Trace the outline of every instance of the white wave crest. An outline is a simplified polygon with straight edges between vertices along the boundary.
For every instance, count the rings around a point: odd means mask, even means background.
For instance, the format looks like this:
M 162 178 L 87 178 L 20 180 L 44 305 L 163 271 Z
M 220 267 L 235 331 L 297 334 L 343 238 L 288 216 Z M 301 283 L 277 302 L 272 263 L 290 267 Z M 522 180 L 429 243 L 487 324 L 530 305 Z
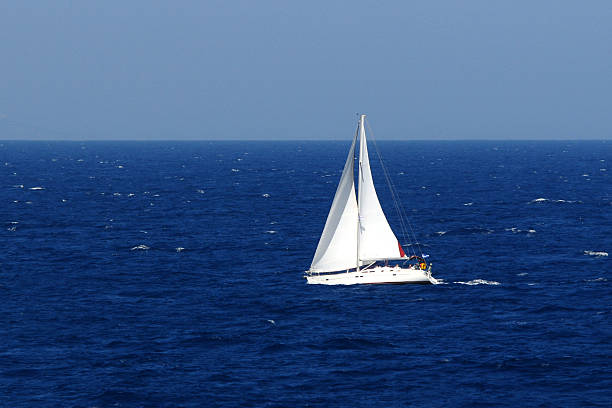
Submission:
M 29 190 L 44 190 L 44 187 L 38 186 L 34 187 L 29 188 Z
M 477 279 L 466 282 L 460 281 L 452 282 L 456 284 L 473 285 L 500 285 L 500 283 L 495 281 L 489 281 L 481 279 Z
M 556 200 L 544 198 L 538 198 L 529 202 L 529 204 L 540 203 L 546 202 L 563 203 L 582 203 L 581 201 L 575 200 L 568 200 L 560 199 Z
M 518 228 L 514 227 L 510 228 L 506 228 L 505 231 L 510 231 L 513 233 L 523 233 L 532 234 L 536 233 L 536 230 L 534 229 L 522 230 Z
M 151 248 L 143 244 L 141 244 L 137 246 L 131 248 L 132 251 L 137 250 L 148 250 Z
M 585 250 L 584 253 L 586 255 L 600 257 L 604 257 L 609 255 L 608 252 L 600 251 L 595 251 Z
M 607 279 L 603 277 L 598 277 L 600 278 L 591 279 L 587 279 L 584 281 L 589 282 L 606 282 L 607 280 Z

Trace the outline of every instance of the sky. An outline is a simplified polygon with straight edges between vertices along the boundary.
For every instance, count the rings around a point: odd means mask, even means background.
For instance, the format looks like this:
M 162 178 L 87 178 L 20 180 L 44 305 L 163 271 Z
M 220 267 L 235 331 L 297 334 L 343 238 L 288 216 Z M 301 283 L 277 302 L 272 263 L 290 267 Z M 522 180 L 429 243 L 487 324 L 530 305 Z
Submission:
M 153 140 L 244 139 L 352 139 L 358 113 L 366 113 L 377 139 L 433 140 L 442 139 L 612 139 L 612 1 L 518 0 L 410 1 L 296 1 L 238 0 L 162 1 L 150 0 L 112 1 L 0 1 L 0 131 L 0 139 Z

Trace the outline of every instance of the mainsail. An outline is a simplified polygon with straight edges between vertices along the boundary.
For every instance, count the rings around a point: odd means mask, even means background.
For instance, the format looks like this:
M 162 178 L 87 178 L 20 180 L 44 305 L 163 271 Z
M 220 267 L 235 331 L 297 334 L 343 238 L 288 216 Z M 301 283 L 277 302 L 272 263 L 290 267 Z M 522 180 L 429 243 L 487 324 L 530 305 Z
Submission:
M 373 182 L 368 155 L 366 136 L 364 126 L 365 115 L 361 115 L 358 133 L 360 140 L 359 179 L 359 203 L 356 199 L 354 177 L 354 159 L 357 133 L 352 143 L 332 205 L 309 272 L 329 272 L 352 269 L 369 261 L 404 258 L 405 255 L 398 241 L 390 227 L 379 202 Z
M 357 261 L 357 232 L 358 212 L 354 184 L 354 153 L 357 134 L 351 146 L 333 202 L 310 269 L 313 272 L 329 272 L 355 268 Z
M 366 136 L 364 126 L 365 115 L 361 115 L 360 122 L 360 148 L 359 171 L 359 225 L 360 229 L 359 234 L 359 259 L 363 261 L 369 261 L 400 258 L 405 256 L 397 239 L 390 227 L 379 202 L 373 181 L 368 154 Z

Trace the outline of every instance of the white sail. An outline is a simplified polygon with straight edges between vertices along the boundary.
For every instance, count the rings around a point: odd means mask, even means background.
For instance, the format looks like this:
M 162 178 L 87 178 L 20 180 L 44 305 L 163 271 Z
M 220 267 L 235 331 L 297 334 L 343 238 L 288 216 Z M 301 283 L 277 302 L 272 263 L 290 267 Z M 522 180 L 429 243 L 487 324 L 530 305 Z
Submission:
M 329 272 L 355 268 L 357 263 L 357 230 L 358 214 L 354 183 L 354 164 L 355 138 L 351 146 L 333 202 L 310 268 L 310 272 Z
M 405 256 L 397 239 L 390 227 L 379 202 L 373 182 L 368 154 L 366 136 L 364 126 L 365 114 L 360 117 L 360 147 L 359 170 L 359 259 L 362 261 L 369 261 L 387 259 L 397 259 Z

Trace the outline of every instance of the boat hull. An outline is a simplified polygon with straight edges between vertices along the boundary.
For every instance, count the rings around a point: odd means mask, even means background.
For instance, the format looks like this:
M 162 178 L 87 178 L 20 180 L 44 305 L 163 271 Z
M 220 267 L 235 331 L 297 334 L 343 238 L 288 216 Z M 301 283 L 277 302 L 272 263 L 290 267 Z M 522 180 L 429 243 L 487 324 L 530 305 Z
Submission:
M 338 285 L 371 284 L 435 284 L 436 280 L 431 275 L 430 270 L 423 270 L 410 268 L 390 267 L 376 267 L 359 271 L 331 273 L 326 274 L 306 273 L 307 284 Z

